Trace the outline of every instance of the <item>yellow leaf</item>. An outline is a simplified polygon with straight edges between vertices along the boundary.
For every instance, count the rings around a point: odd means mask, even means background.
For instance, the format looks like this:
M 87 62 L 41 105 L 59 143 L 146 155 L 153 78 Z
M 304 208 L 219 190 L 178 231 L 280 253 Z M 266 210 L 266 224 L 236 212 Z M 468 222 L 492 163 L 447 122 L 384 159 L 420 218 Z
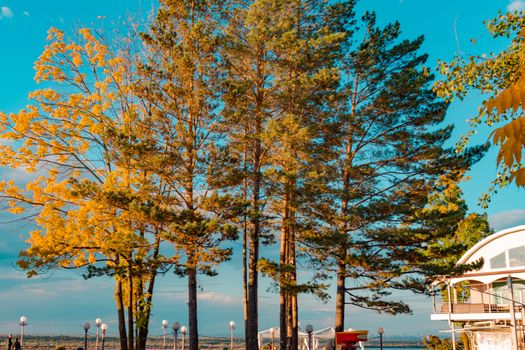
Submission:
M 78 67 L 79 66 L 82 64 L 82 59 L 80 55 L 76 52 L 72 53 L 72 60 L 73 64 Z
M 520 168 L 513 173 L 514 178 L 515 178 L 516 185 L 520 187 L 525 186 L 525 168 Z

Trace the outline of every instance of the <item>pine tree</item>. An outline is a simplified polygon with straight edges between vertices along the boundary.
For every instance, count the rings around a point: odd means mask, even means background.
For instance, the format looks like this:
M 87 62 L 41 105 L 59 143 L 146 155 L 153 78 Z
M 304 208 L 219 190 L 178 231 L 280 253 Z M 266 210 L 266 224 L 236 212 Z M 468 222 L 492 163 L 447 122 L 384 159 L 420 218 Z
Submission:
M 237 233 L 235 221 L 238 213 L 236 202 L 214 185 L 218 183 L 211 179 L 210 158 L 220 142 L 217 127 L 220 121 L 220 106 L 218 102 L 220 92 L 218 80 L 221 76 L 218 52 L 220 41 L 222 7 L 228 7 L 223 1 L 189 0 L 163 0 L 149 32 L 142 34 L 148 54 L 144 63 L 140 68 L 141 81 L 134 86 L 136 91 L 153 105 L 147 124 L 156 136 L 151 139 L 151 155 L 140 166 L 156 173 L 159 186 L 163 188 L 159 198 L 170 215 L 165 218 L 166 233 L 165 237 L 181 255 L 175 272 L 188 277 L 189 350 L 198 350 L 197 285 L 197 272 L 214 275 L 213 266 L 228 259 L 233 251 L 229 248 L 221 248 L 220 244 L 223 240 L 236 238 Z
M 412 279 L 403 280 L 405 268 L 409 265 L 412 253 L 423 242 L 429 242 L 437 238 L 419 222 L 413 220 L 418 209 L 426 206 L 435 181 L 441 175 L 464 169 L 479 158 L 480 148 L 457 157 L 452 150 L 444 148 L 444 142 L 450 138 L 452 126 L 440 127 L 448 105 L 436 97 L 429 86 L 432 79 L 423 66 L 428 56 L 417 53 L 424 39 L 399 40 L 400 26 L 396 23 L 380 28 L 376 25 L 374 13 L 367 13 L 361 18 L 362 30 L 351 36 L 345 49 L 345 58 L 341 67 L 344 75 L 343 93 L 346 97 L 341 109 L 345 111 L 337 115 L 341 124 L 340 142 L 334 146 L 335 157 L 325 159 L 324 168 L 327 184 L 319 205 L 311 212 L 326 224 L 324 228 L 328 233 L 329 250 L 333 255 L 337 268 L 336 331 L 344 330 L 344 307 L 348 304 L 389 313 L 408 312 L 408 306 L 401 302 L 391 302 L 383 300 L 391 288 L 412 288 Z M 344 282 L 349 278 L 356 282 L 351 289 Z
M 275 14 L 278 4 L 273 1 L 238 1 L 229 13 L 223 46 L 224 68 L 227 74 L 224 84 L 224 118 L 221 127 L 228 141 L 222 156 L 226 153 L 232 159 L 231 167 L 218 169 L 216 178 L 221 178 L 245 203 L 243 223 L 243 271 L 245 336 L 247 349 L 254 350 L 258 349 L 258 265 L 261 240 L 266 241 L 268 237 L 266 225 L 265 203 L 268 201 L 269 191 L 266 171 L 268 167 L 268 149 L 264 143 L 263 135 L 271 118 L 271 92 L 273 85 L 269 69 L 276 59 L 271 50 L 271 44 L 275 36 Z
M 331 139 L 330 133 L 334 126 L 331 118 L 332 99 L 336 98 L 340 77 L 340 71 L 336 65 L 340 45 L 346 38 L 346 33 L 338 30 L 336 23 L 349 14 L 335 11 L 342 3 L 351 7 L 352 3 L 339 2 L 329 5 L 319 1 L 280 1 L 275 16 L 278 20 L 275 26 L 276 36 L 272 44 L 272 52 L 277 58 L 270 71 L 275 85 L 272 104 L 272 119 L 264 136 L 269 149 L 270 176 L 276 197 L 272 199 L 271 210 L 278 219 L 276 226 L 281 230 L 279 263 L 275 264 L 265 261 L 265 272 L 275 277 L 279 287 L 280 299 L 280 349 L 298 349 L 298 310 L 297 297 L 298 293 L 313 292 L 321 285 L 307 281 L 303 282 L 298 281 L 297 272 L 298 246 L 305 241 L 307 227 L 311 225 L 312 219 L 304 214 L 306 209 L 316 197 L 315 188 L 308 187 L 320 176 L 317 170 L 318 160 L 324 157 Z

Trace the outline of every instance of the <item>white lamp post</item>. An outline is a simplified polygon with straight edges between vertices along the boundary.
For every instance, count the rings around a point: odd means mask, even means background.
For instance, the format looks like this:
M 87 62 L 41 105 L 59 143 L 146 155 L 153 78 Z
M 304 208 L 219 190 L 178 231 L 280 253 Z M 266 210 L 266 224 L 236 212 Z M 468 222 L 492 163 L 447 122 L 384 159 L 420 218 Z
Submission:
M 20 345 L 23 346 L 24 328 L 27 324 L 28 325 L 27 321 L 27 317 L 26 316 L 22 316 L 20 317 L 20 321 L 19 326 L 20 324 L 21 328 Z
M 87 350 L 87 334 L 90 327 L 91 326 L 89 322 L 85 322 L 83 326 L 84 332 L 85 330 L 84 339 L 84 350 Z
M 230 335 L 231 341 L 230 346 L 230 350 L 233 350 L 233 341 L 235 325 L 235 323 L 232 319 L 229 324 L 230 328 Z
M 377 330 L 378 334 L 379 334 L 380 342 L 380 350 L 383 350 L 383 339 L 384 329 L 383 327 L 379 327 Z
M 182 334 L 182 350 L 185 350 L 185 337 L 187 330 L 186 326 L 182 326 L 180 329 Z
M 270 331 L 271 337 L 271 350 L 274 350 L 274 346 L 275 334 L 276 329 L 273 327 L 271 327 L 269 331 Z
M 96 350 L 100 349 L 99 348 L 99 331 L 102 321 L 100 318 L 98 318 L 95 320 L 96 332 Z
M 172 326 L 174 341 L 173 350 L 177 350 L 177 338 L 178 332 L 180 328 L 180 324 L 178 322 L 174 322 Z
M 167 320 L 163 320 L 162 322 L 163 334 L 163 349 L 166 349 L 166 329 L 168 325 L 168 321 Z
M 313 330 L 314 330 L 312 325 L 311 324 L 307 324 L 309 325 L 306 325 L 305 329 L 308 335 L 308 350 L 313 350 L 312 347 L 312 334 Z
M 105 344 L 106 333 L 108 326 L 106 323 L 104 323 L 101 325 L 102 337 L 102 344 L 101 349 L 104 350 Z

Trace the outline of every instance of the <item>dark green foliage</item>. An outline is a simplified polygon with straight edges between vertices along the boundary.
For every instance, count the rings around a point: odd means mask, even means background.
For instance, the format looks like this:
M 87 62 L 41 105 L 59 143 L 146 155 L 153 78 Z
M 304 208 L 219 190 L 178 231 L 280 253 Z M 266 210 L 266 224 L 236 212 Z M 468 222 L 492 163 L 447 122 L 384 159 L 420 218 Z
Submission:
M 385 301 L 393 289 L 408 289 L 420 292 L 425 291 L 425 280 L 416 276 L 432 275 L 438 270 L 429 262 L 433 259 L 420 253 L 421 245 L 431 245 L 451 235 L 465 215 L 465 208 L 459 207 L 450 212 L 427 211 L 431 194 L 439 190 L 436 184 L 442 176 L 457 177 L 481 157 L 485 147 L 473 148 L 460 155 L 444 146 L 451 135 L 452 126 L 442 126 L 447 106 L 431 89 L 432 77 L 423 66 L 428 56 L 418 53 L 424 38 L 402 41 L 399 22 L 378 28 L 374 13 L 366 13 L 359 23 L 361 30 L 353 34 L 346 47 L 341 69 L 343 73 L 341 91 L 343 100 L 336 116 L 341 128 L 330 152 L 325 153 L 321 170 L 321 181 L 315 185 L 318 189 L 308 215 L 318 217 L 319 231 L 324 232 L 315 243 L 325 247 L 322 251 L 323 257 L 328 252 L 333 256 L 340 279 L 346 278 L 352 280 L 352 288 L 340 288 L 339 294 L 346 292 L 346 303 L 390 313 L 407 312 L 411 309 L 403 302 Z

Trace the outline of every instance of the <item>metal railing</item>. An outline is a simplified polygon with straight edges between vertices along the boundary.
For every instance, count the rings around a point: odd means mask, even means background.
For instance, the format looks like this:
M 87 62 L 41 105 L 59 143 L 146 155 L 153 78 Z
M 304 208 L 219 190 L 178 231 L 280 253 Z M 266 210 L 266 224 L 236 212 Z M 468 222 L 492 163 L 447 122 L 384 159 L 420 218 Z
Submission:
M 511 311 L 508 305 L 503 305 L 480 303 L 452 303 L 450 312 L 453 313 L 507 313 Z M 445 302 L 436 305 L 435 313 L 449 313 L 449 303 Z

